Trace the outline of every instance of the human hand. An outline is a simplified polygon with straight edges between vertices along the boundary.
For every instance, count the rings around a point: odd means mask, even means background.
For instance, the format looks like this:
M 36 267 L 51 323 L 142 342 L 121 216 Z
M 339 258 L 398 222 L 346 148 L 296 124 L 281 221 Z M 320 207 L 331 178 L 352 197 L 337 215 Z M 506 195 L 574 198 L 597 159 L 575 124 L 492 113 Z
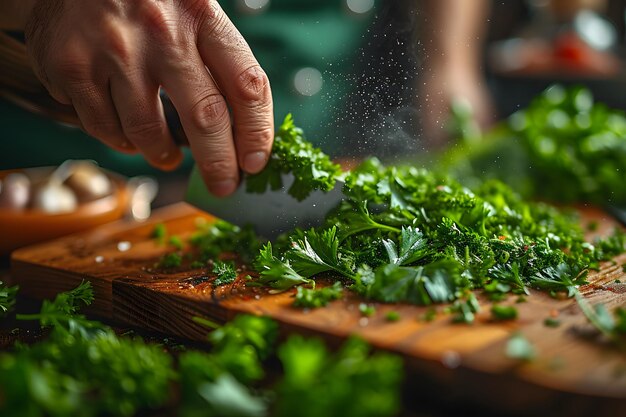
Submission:
M 233 193 L 239 181 L 239 169 L 249 173 L 256 173 L 264 167 L 269 157 L 274 132 L 272 98 L 268 79 L 243 38 L 215 0 L 139 0 L 130 2 L 117 0 L 84 1 L 78 0 L 46 0 L 36 2 L 25 29 L 28 52 L 38 76 L 53 97 L 60 102 L 74 107 L 86 132 L 118 150 L 127 152 L 140 151 L 153 166 L 167 170 L 175 168 L 181 160 L 181 153 L 173 141 L 166 123 L 159 95 L 160 87 L 167 92 L 178 112 L 192 151 L 209 189 L 214 195 L 223 196 Z M 234 126 L 231 126 L 229 107 L 232 111 Z

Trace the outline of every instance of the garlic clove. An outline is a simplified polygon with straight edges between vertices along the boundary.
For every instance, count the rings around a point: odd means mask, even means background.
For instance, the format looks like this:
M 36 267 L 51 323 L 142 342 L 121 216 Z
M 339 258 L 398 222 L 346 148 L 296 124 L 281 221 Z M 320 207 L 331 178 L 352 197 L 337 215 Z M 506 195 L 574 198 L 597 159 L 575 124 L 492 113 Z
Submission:
M 48 182 L 36 189 L 33 198 L 33 208 L 41 210 L 49 214 L 58 214 L 72 212 L 78 207 L 78 201 L 76 195 L 68 186 L 52 182 Z
M 27 176 L 21 173 L 8 174 L 3 180 L 0 180 L 0 209 L 22 210 L 28 205 L 31 194 L 31 181 Z
M 89 202 L 111 195 L 113 190 L 113 186 L 111 181 L 107 175 L 94 163 L 87 161 L 79 161 L 72 164 L 71 173 L 63 183 L 71 188 L 75 192 L 76 196 L 80 202 Z

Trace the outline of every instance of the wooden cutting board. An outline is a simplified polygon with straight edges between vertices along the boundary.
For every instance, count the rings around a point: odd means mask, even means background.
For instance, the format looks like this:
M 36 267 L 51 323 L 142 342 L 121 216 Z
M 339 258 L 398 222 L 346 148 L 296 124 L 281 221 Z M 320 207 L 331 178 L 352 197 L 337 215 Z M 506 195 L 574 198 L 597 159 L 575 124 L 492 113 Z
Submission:
M 183 203 L 158 210 L 149 223 L 116 222 L 88 232 L 21 249 L 12 254 L 12 277 L 21 286 L 23 294 L 37 298 L 51 298 L 57 293 L 74 287 L 84 279 L 91 281 L 97 293 L 90 313 L 127 324 L 189 339 L 204 340 L 206 330 L 192 321 L 192 317 L 200 316 L 223 322 L 240 313 L 267 315 L 277 320 L 283 331 L 321 336 L 335 344 L 351 335 L 359 335 L 376 347 L 402 355 L 406 360 L 408 375 L 408 397 L 423 398 L 431 393 L 453 401 L 470 402 L 497 411 L 522 411 L 539 415 L 626 415 L 626 355 L 590 336 L 586 320 L 573 299 L 556 299 L 534 291 L 525 303 L 516 304 L 520 318 L 509 322 L 493 322 L 489 311 L 490 303 L 479 296 L 483 308 L 472 325 L 454 324 L 439 305 L 437 318 L 429 322 L 421 320 L 427 308 L 408 305 L 376 305 L 376 315 L 364 318 L 358 308 L 360 301 L 353 294 L 324 308 L 308 311 L 291 308 L 294 291 L 271 295 L 259 287 L 248 288 L 242 278 L 233 285 L 213 289 L 205 271 L 197 270 L 167 274 L 151 272 L 158 258 L 169 249 L 149 237 L 156 223 L 165 222 L 170 233 L 186 238 L 193 232 L 198 218 L 212 221 L 211 217 Z M 616 279 L 626 282 L 622 268 L 626 255 L 622 255 L 589 276 L 590 283 L 580 290 L 591 303 L 605 303 L 608 308 L 626 304 L 626 284 L 616 283 Z M 515 332 L 521 332 L 534 345 L 537 355 L 536 360 L 525 363 L 505 356 L 507 341 Z M 584 209 L 582 222 L 597 221 L 600 225 L 595 234 L 605 234 L 617 224 L 601 211 Z M 402 319 L 392 323 L 385 320 L 386 313 L 391 310 L 399 312 Z M 556 328 L 544 326 L 544 319 L 555 316 L 562 324 Z

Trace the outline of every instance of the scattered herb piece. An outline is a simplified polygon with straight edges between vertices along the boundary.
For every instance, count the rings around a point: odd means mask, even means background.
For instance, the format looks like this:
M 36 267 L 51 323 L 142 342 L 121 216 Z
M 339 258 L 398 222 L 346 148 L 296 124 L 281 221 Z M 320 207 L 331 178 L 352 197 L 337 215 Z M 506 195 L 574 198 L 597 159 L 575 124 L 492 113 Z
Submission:
M 375 306 L 366 304 L 367 303 L 360 303 L 359 305 L 359 309 L 360 313 L 364 316 L 369 317 L 373 316 L 375 314 L 376 310 Z
M 331 286 L 315 289 L 307 288 L 300 285 L 297 289 L 296 296 L 293 305 L 300 308 L 317 308 L 325 306 L 331 301 L 341 299 L 343 295 L 343 287 L 340 282 L 336 282 Z
M 154 228 L 151 234 L 151 237 L 156 240 L 158 244 L 164 244 L 166 238 L 168 233 L 166 225 L 163 223 L 157 223 L 154 227 Z
M 385 320 L 389 322 L 396 322 L 400 320 L 401 318 L 400 314 L 396 311 L 389 311 L 385 316 Z
M 172 252 L 163 255 L 159 261 L 157 265 L 158 268 L 168 269 L 181 267 L 183 258 L 181 254 L 177 252 Z
M 512 306 L 506 306 L 494 304 L 491 308 L 491 314 L 494 319 L 503 321 L 508 320 L 515 320 L 518 316 L 518 312 L 516 308 Z
M 169 244 L 175 248 L 179 250 L 182 250 L 184 246 L 184 244 L 182 240 L 179 236 L 175 235 L 174 235 L 169 238 Z
M 550 327 L 555 328 L 560 326 L 561 325 L 561 321 L 555 318 L 549 317 L 544 320 L 544 324 L 546 327 Z
M 18 286 L 14 286 L 10 287 L 1 281 L 0 282 L 0 317 L 4 316 L 14 307 L 16 300 L 16 295 L 18 291 Z
M 535 349 L 531 343 L 526 339 L 522 333 L 515 333 L 508 341 L 506 347 L 506 353 L 507 357 L 514 359 L 526 361 L 530 361 L 534 359 L 536 355 Z
M 470 324 L 474 322 L 475 317 L 475 313 L 480 312 L 480 306 L 474 294 L 470 293 L 465 300 L 456 300 L 448 309 L 449 313 L 454 313 L 452 320 L 455 323 L 463 323 Z
M 242 228 L 221 220 L 212 222 L 199 222 L 196 231 L 190 238 L 189 243 L 196 253 L 197 257 L 196 261 L 205 262 L 217 259 L 218 256 L 224 253 L 235 253 L 243 263 L 250 263 L 258 255 L 262 245 L 259 239 L 250 225 Z
M 194 269 L 198 269 L 203 268 L 206 266 L 206 263 L 201 261 L 195 260 L 196 261 L 192 261 L 190 265 L 190 268 Z
M 437 314 L 437 313 L 436 309 L 432 308 L 430 308 L 426 310 L 421 319 L 426 322 L 430 322 L 434 320 L 436 318 Z
M 236 271 L 234 262 L 223 262 L 218 260 L 214 262 L 212 272 L 217 276 L 213 283 L 215 287 L 233 283 L 236 279 L 238 275 Z

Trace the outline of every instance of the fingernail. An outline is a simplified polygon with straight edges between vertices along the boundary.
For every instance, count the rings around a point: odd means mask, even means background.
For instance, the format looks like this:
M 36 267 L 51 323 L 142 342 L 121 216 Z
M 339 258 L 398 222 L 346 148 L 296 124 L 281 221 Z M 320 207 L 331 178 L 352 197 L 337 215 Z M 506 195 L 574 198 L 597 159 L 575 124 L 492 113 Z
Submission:
M 261 150 L 257 152 L 252 152 L 246 155 L 244 159 L 244 167 L 243 167 L 245 171 L 252 174 L 257 173 L 263 169 L 267 161 L 267 154 Z
M 211 193 L 219 197 L 228 195 L 235 191 L 237 186 L 237 182 L 233 179 L 229 179 L 225 180 L 219 181 L 209 184 L 209 189 Z
M 170 153 L 166 151 L 164 152 L 160 155 L 160 160 L 163 161 L 167 160 L 169 158 L 170 154 Z

